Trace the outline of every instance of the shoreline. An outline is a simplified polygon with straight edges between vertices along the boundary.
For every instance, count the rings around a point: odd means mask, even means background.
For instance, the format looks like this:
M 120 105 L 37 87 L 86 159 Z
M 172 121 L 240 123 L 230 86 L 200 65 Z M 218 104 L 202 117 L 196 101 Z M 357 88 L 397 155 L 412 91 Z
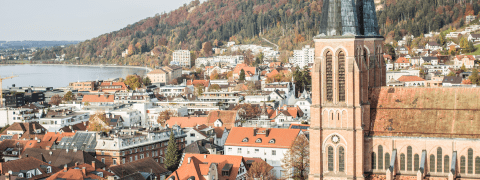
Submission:
M 88 67 L 112 67 L 129 68 L 146 69 L 148 70 L 147 73 L 151 71 L 153 71 L 153 69 L 149 67 L 136 66 L 120 65 L 87 65 L 69 64 L 1 64 L 0 66 L 7 65 L 48 65 L 65 66 L 71 66 Z

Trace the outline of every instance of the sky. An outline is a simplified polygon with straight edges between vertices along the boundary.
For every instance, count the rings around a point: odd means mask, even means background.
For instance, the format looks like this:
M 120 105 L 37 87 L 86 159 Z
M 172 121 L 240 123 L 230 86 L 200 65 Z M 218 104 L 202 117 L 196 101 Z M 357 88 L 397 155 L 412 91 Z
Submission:
M 77 40 L 82 41 L 96 37 L 103 34 L 118 30 L 145 18 L 154 16 L 158 13 L 167 12 L 176 9 L 186 3 L 187 4 L 193 0 L 1 0 L 0 11 L 0 41 L 39 40 Z

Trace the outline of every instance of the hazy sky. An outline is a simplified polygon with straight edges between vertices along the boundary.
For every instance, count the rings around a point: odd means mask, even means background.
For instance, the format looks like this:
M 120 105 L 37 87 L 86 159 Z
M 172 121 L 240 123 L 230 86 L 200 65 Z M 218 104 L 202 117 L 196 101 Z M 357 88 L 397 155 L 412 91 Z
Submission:
M 153 17 L 156 13 L 169 12 L 193 0 L 1 0 L 0 7 L 0 40 L 5 40 L 9 41 L 16 40 L 83 40 L 90 39 L 99 35 L 120 29 L 147 17 Z

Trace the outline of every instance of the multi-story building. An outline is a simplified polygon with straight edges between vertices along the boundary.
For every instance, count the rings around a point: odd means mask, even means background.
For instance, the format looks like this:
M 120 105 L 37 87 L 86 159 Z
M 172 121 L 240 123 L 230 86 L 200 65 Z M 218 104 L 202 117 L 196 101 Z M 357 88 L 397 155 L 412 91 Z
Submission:
M 314 62 L 314 57 L 315 55 L 314 48 L 311 48 L 310 45 L 306 45 L 302 50 L 294 50 L 293 59 L 292 57 L 290 63 L 292 63 L 299 67 L 303 69 L 306 66 L 312 65 Z
M 13 93 L 11 94 L 7 94 L 3 96 L 5 99 L 5 107 L 9 107 L 13 108 L 23 106 L 25 105 L 25 94 L 23 93 Z
M 198 99 L 201 101 L 219 102 L 223 103 L 238 104 L 242 99 L 243 101 L 243 96 L 239 95 L 239 92 L 204 92 Z
M 35 115 L 35 112 L 34 114 L 33 109 L 21 108 L 0 108 L 0 126 L 5 127 L 6 125 L 10 125 L 16 122 L 19 122 L 17 123 L 28 121 L 34 119 Z
M 216 64 L 222 64 L 222 68 L 224 64 L 225 65 L 228 65 L 233 67 L 237 65 L 238 64 L 244 63 L 244 56 L 240 55 L 235 55 L 233 56 L 224 56 L 204 57 L 200 57 L 195 60 L 195 65 L 196 67 L 200 67 L 201 65 L 206 66 L 212 66 Z
M 175 139 L 179 149 L 185 148 L 185 140 L 186 134 L 181 130 L 179 126 L 174 126 L 172 131 L 167 129 L 158 131 L 140 131 L 137 129 L 124 129 L 107 137 L 99 136 L 95 147 L 96 157 L 97 159 L 102 161 L 107 167 L 126 163 L 150 157 L 154 158 L 159 163 L 163 163 L 170 135 L 170 133 L 174 133 Z
M 473 55 L 456 55 L 454 59 L 454 68 L 460 69 L 458 68 L 461 68 L 464 64 L 466 68 L 473 68 L 475 65 L 475 59 Z
M 186 68 L 190 68 L 191 66 L 191 61 L 190 52 L 187 50 L 177 50 L 173 52 L 173 59 L 171 63 L 171 65 L 177 65 Z
M 75 82 L 69 83 L 69 87 L 73 88 L 72 89 L 72 90 L 83 91 L 94 91 L 95 89 L 95 82 L 93 81 L 87 81 L 83 82 Z
M 169 65 L 171 66 L 164 66 L 163 69 L 166 73 L 168 77 L 169 81 L 170 81 L 177 78 L 182 76 L 182 67 L 174 65 Z
M 233 127 L 225 143 L 224 151 L 225 155 L 233 155 L 264 159 L 269 165 L 273 166 L 273 173 L 277 178 L 281 178 L 285 171 L 282 167 L 282 161 L 289 148 L 298 136 L 302 134 L 302 131 L 298 129 L 263 128 L 245 127 Z
M 72 111 L 72 108 L 67 108 L 61 107 L 63 108 L 59 108 L 51 110 L 47 113 L 46 117 L 42 118 L 39 119 L 38 122 L 47 129 L 51 132 L 58 132 L 62 127 L 71 126 L 72 126 L 79 123 L 88 122 L 89 120 L 89 113 L 81 113 Z
M 156 83 L 165 84 L 169 82 L 170 81 L 168 77 L 166 72 L 162 69 L 155 69 L 147 74 L 147 76 L 151 81 L 152 83 Z
M 184 85 L 175 85 L 177 86 L 170 85 L 166 85 L 168 86 L 163 86 L 159 88 L 158 93 L 159 94 L 165 96 L 175 96 L 182 95 L 186 94 L 186 89 L 188 92 L 188 87 Z

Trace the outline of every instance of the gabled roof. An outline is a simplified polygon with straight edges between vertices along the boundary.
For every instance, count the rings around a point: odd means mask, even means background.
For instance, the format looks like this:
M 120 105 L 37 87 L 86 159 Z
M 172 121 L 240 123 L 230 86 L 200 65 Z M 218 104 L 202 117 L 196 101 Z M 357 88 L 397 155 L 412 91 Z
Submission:
M 289 148 L 300 133 L 300 129 L 285 129 L 275 128 L 267 129 L 263 128 L 243 127 L 236 127 L 232 128 L 226 141 L 224 146 L 238 146 L 257 147 L 280 148 Z M 256 142 L 259 138 L 262 142 Z M 246 143 L 243 139 L 247 139 Z
M 394 62 L 397 63 L 409 63 L 409 60 L 404 57 L 400 57 Z
M 474 38 L 480 38 L 480 34 L 469 34 Z
M 233 71 L 233 74 L 240 74 L 240 73 L 242 69 L 244 70 L 246 75 L 248 74 L 255 75 L 256 73 L 256 67 L 250 67 L 245 64 L 237 64 L 237 65 Z
M 97 167 L 96 165 L 95 169 L 92 165 L 88 164 L 80 164 L 69 168 L 66 172 L 62 170 L 47 178 L 47 180 L 69 179 L 83 180 L 100 179 L 107 179 L 108 176 L 112 176 L 115 175 L 102 169 Z M 83 168 L 85 168 L 85 173 L 83 172 Z
M 225 126 L 228 130 L 229 129 L 235 126 L 235 122 L 237 121 L 237 111 L 235 110 L 213 110 L 215 111 L 210 111 L 208 117 L 207 115 L 208 124 L 206 125 L 210 126 L 214 126 L 214 122 L 218 119 L 219 119 L 222 121 L 223 125 L 224 128 Z
M 459 84 L 461 84 L 462 80 L 463 80 L 462 77 L 449 76 L 445 76 L 442 82 L 443 83 Z
M 417 76 L 411 75 L 405 75 L 401 76 L 399 79 L 398 77 L 398 81 L 403 82 L 419 81 L 425 81 L 424 79 Z
M 440 46 L 437 42 L 433 41 L 429 41 L 428 44 L 430 46 Z
M 199 84 L 203 84 L 204 87 L 209 87 L 210 81 L 208 80 L 192 80 L 188 81 L 187 79 L 187 86 L 193 85 L 194 86 L 198 85 Z
M 208 154 L 210 155 L 202 154 L 185 154 L 185 155 L 182 161 L 182 165 L 174 172 L 167 178 L 168 180 L 171 176 L 175 176 L 175 180 L 185 180 L 193 176 L 197 180 L 206 180 L 203 175 L 207 175 L 211 166 L 217 166 L 218 176 L 218 180 L 224 180 L 229 179 L 231 180 L 236 179 L 242 162 L 244 161 L 242 156 L 224 155 L 216 155 Z M 222 170 L 223 168 L 229 169 L 230 173 L 229 176 L 222 176 Z M 187 161 L 190 157 L 190 163 Z
M 150 157 L 148 158 L 141 159 L 131 162 L 127 162 L 127 163 L 109 167 L 108 169 L 116 175 L 120 177 L 124 177 L 124 176 L 133 174 L 139 172 L 147 172 L 157 174 L 161 174 L 169 172 L 169 171 L 154 160 L 154 159 Z
M 112 86 L 121 86 L 120 90 L 121 88 L 121 90 L 126 89 L 126 86 L 124 82 L 102 82 L 100 85 L 101 88 L 105 90 L 106 89 L 110 89 L 105 87 Z M 116 89 L 118 89 L 117 87 Z
M 164 70 L 160 69 L 156 69 L 152 71 L 147 74 L 166 74 L 166 72 Z
M 461 60 L 465 58 L 468 58 L 468 60 L 472 61 L 476 60 L 475 59 L 473 55 L 458 55 L 457 54 L 456 59 Z
M 0 166 L 1 166 L 2 174 L 8 173 L 10 170 L 13 173 L 27 170 L 38 169 L 41 173 L 42 174 L 34 176 L 31 178 L 38 179 L 39 179 L 47 177 L 51 175 L 56 172 L 60 171 L 60 168 L 54 167 L 46 163 L 31 157 L 28 157 L 24 158 L 11 161 L 1 163 Z M 48 166 L 50 166 L 52 171 L 48 174 L 46 170 Z M 26 177 L 25 175 L 24 173 L 24 177 Z
M 83 102 L 95 103 L 100 102 L 114 102 L 114 95 L 84 95 L 82 101 Z
M 181 128 L 194 127 L 197 125 L 207 124 L 207 117 L 170 117 L 170 119 L 166 121 L 166 124 L 168 124 L 170 128 L 171 127 L 174 125 L 179 125 Z
M 2 134 L 7 134 L 9 130 L 10 131 L 22 131 L 23 133 L 21 137 L 19 138 L 23 139 L 24 138 L 28 140 L 33 139 L 36 137 L 41 140 L 46 132 L 46 129 L 41 125 L 37 122 L 32 122 L 20 123 L 16 122 L 14 123 L 6 129 L 4 130 Z
M 80 150 L 74 151 L 72 148 L 68 151 L 59 149 L 55 150 L 49 150 L 34 148 L 29 148 L 22 153 L 22 157 L 32 157 L 42 161 L 45 160 L 46 163 L 50 163 L 51 165 L 59 168 L 63 168 L 66 163 L 69 168 L 75 165 L 75 163 L 83 163 L 92 164 L 92 161 L 95 161 L 95 166 L 98 168 L 103 168 L 107 166 L 88 153 Z
M 480 121 L 477 120 L 480 116 L 480 102 L 477 100 L 480 96 L 480 88 L 462 88 L 458 87 L 428 88 L 383 87 L 381 88 L 373 88 L 369 94 L 371 101 L 370 109 L 371 113 L 371 123 L 367 124 L 365 128 L 370 130 L 370 136 L 388 136 L 411 137 L 429 137 L 452 138 L 467 138 L 476 139 L 480 138 Z
M 56 143 L 60 142 L 63 137 L 70 137 L 74 135 L 76 133 L 66 132 L 61 133 L 53 132 L 50 132 L 46 133 L 40 143 L 37 144 L 36 148 L 44 149 L 45 148 L 48 146 L 51 147 Z

